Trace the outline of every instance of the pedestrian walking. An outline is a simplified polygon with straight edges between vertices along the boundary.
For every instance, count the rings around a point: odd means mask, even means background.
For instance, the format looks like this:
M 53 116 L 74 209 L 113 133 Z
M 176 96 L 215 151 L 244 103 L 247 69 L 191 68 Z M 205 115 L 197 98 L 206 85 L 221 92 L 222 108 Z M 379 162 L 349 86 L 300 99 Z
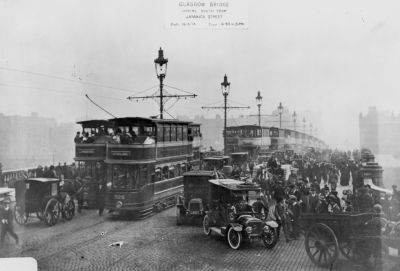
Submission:
M 100 183 L 97 192 L 97 205 L 99 216 L 102 216 L 104 209 L 105 205 L 106 187 L 104 183 Z
M 280 233 L 280 229 L 282 228 L 285 236 L 286 242 L 289 242 L 289 238 L 288 223 L 288 208 L 286 203 L 285 203 L 283 198 L 279 198 L 276 204 L 275 209 L 275 213 L 274 215 L 278 224 L 277 233 L 277 239 L 279 240 Z
M 10 201 L 9 199 L 5 199 L 3 203 L 3 206 L 0 211 L 1 229 L 0 242 L 0 246 L 1 248 L 4 244 L 4 240 L 7 233 L 11 235 L 16 241 L 17 245 L 19 243 L 19 239 L 17 234 L 14 232 L 13 225 L 13 216 L 12 211 L 10 207 Z

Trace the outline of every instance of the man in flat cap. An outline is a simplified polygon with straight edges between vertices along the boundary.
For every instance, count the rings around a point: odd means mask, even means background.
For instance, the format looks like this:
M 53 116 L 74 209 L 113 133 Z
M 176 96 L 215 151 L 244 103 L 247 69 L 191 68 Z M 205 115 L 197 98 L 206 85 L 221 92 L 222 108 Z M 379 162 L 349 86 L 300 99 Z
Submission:
M 1 248 L 4 244 L 4 240 L 7 233 L 8 233 L 15 239 L 17 244 L 19 243 L 19 239 L 16 233 L 14 232 L 13 227 L 13 215 L 10 206 L 10 200 L 6 198 L 3 202 L 3 206 L 0 210 L 1 231 L 0 238 L 0 246 Z

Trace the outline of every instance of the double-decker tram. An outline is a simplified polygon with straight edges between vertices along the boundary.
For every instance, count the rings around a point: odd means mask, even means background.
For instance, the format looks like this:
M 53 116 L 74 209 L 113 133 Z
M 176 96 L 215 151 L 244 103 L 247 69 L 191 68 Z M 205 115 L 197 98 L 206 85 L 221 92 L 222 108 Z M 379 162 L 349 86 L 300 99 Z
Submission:
M 177 195 L 182 194 L 183 184 L 183 173 L 187 171 L 189 159 L 192 159 L 192 142 L 188 140 L 188 131 L 190 122 L 175 120 L 143 118 L 139 117 L 131 117 L 129 118 L 116 118 L 109 121 L 114 123 L 115 134 L 112 141 L 106 145 L 107 184 L 106 201 L 106 209 L 118 214 L 129 213 L 139 218 L 148 216 L 155 210 L 159 210 L 175 204 Z
M 230 155 L 232 153 L 243 152 L 247 152 L 251 158 L 256 156 L 257 152 L 264 149 L 268 149 L 271 143 L 271 139 L 269 135 L 270 131 L 270 127 L 263 127 L 255 125 L 243 125 L 237 126 L 227 127 L 227 151 Z
M 326 149 L 327 145 L 319 139 L 313 136 L 293 130 L 274 127 L 268 127 L 253 125 L 242 125 L 240 126 L 233 126 L 227 127 L 227 153 L 243 152 L 247 152 L 250 158 L 254 159 L 263 154 L 277 151 L 284 152 L 287 150 L 292 150 L 299 154 L 304 148 L 311 147 L 318 149 Z

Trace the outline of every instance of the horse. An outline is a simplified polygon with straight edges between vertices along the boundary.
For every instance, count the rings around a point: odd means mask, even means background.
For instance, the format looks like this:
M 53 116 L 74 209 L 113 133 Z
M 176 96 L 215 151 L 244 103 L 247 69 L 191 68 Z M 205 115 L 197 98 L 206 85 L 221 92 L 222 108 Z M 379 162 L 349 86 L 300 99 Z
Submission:
M 78 204 L 78 213 L 81 213 L 81 208 L 83 204 L 83 195 L 85 184 L 82 180 L 82 179 L 78 177 L 74 179 L 65 179 L 61 188 L 61 191 L 66 193 L 70 196 L 72 200 L 77 200 Z

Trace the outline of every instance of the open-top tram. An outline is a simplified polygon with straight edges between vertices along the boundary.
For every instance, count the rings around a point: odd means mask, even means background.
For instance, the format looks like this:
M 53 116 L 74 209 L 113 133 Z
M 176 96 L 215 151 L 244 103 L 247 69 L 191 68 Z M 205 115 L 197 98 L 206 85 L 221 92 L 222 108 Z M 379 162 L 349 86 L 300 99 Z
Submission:
M 192 142 L 188 140 L 188 127 L 190 122 L 174 120 L 131 117 L 129 118 L 116 118 L 111 120 L 115 125 L 115 134 L 112 141 L 106 145 L 107 186 L 106 199 L 106 208 L 114 213 L 122 214 L 127 213 L 139 218 L 145 217 L 158 210 L 174 205 L 176 201 L 176 197 L 182 193 L 183 187 L 183 173 L 188 170 L 188 162 L 193 157 Z

